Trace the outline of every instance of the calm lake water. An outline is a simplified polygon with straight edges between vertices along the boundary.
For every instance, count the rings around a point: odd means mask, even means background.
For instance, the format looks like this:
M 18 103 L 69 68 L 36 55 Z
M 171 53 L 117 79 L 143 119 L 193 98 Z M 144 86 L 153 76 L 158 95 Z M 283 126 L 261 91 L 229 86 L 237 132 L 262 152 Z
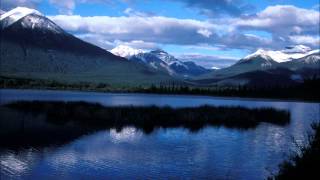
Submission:
M 270 107 L 288 110 L 291 114 L 291 123 L 285 126 L 281 126 L 265 123 L 260 124 L 257 128 L 246 130 L 210 126 L 193 133 L 186 129 L 180 128 L 157 129 L 150 134 L 146 134 L 142 131 L 133 127 L 127 127 L 121 130 L 109 129 L 83 135 L 71 141 L 58 145 L 52 145 L 41 147 L 23 147 L 16 149 L 0 147 L 0 171 L 1 179 L 176 179 L 264 179 L 273 173 L 277 172 L 278 164 L 298 149 L 296 143 L 302 145 L 306 143 L 307 135 L 312 122 L 319 121 L 320 113 L 320 103 L 290 102 L 271 100 L 191 96 L 108 93 L 26 90 L 0 90 L 0 103 L 4 104 L 15 100 L 40 100 L 97 102 L 108 106 L 131 105 L 151 105 L 179 107 L 187 107 L 208 104 L 218 106 L 242 106 L 251 108 L 258 107 Z

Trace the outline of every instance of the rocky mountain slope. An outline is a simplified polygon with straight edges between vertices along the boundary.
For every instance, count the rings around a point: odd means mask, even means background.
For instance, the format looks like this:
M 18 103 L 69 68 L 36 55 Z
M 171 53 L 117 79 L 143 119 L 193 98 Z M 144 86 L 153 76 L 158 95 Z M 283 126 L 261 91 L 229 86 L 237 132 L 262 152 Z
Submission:
M 80 82 L 104 83 L 117 86 L 128 85 L 138 85 L 149 84 L 166 81 L 171 81 L 172 77 L 160 72 L 142 66 L 134 62 L 128 61 L 101 48 L 81 40 L 66 32 L 39 12 L 31 9 L 18 7 L 1 15 L 0 19 L 1 35 L 1 68 L 1 76 L 10 77 L 36 78 L 39 79 L 49 79 L 61 81 L 69 83 Z
M 158 71 L 164 72 L 174 77 L 187 78 L 204 74 L 209 72 L 209 70 L 192 62 L 193 61 L 184 62 L 177 59 L 173 56 L 166 52 L 160 49 L 155 50 L 147 52 L 140 49 L 136 49 L 123 45 L 121 45 L 109 51 L 118 56 L 124 57 L 131 61 L 137 62 Z
M 269 85 L 273 84 L 272 81 L 281 84 L 296 82 L 300 82 L 305 78 L 309 78 L 313 76 L 320 76 L 320 50 L 312 50 L 308 47 L 301 45 L 289 47 L 280 51 L 273 51 L 260 49 L 238 61 L 233 65 L 229 67 L 217 70 L 196 78 L 196 82 L 205 82 L 213 84 L 225 84 L 242 85 L 250 83 L 257 84 L 265 84 Z

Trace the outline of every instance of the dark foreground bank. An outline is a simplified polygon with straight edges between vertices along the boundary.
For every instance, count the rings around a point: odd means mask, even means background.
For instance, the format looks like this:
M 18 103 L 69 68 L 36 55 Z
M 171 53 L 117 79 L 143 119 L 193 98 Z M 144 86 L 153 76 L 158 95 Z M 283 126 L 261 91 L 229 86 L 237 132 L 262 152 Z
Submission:
M 318 122 L 318 124 L 314 124 L 313 123 L 312 128 L 315 132 L 311 135 L 309 135 L 309 141 L 308 145 L 300 148 L 301 153 L 298 154 L 293 156 L 288 160 L 284 162 L 280 165 L 280 170 L 278 174 L 273 177 L 268 178 L 270 179 L 274 179 L 279 180 L 286 179 L 284 180 L 295 179 L 320 179 L 320 125 Z

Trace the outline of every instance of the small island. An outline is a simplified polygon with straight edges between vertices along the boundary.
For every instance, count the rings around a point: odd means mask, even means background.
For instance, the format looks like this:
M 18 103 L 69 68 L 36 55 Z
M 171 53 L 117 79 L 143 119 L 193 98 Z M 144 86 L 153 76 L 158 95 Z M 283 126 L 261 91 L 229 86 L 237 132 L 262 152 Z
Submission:
M 80 102 L 46 101 L 18 101 L 0 106 L 0 111 L 2 115 L 2 119 L 0 123 L 6 124 L 6 128 L 1 130 L 2 137 L 10 137 L 10 141 L 6 138 L 1 139 L 2 146 L 46 146 L 52 144 L 62 144 L 78 137 L 82 135 L 97 131 L 114 128 L 119 131 L 126 127 L 134 127 L 140 130 L 146 134 L 150 134 L 157 129 L 162 128 L 185 128 L 194 133 L 208 126 L 223 126 L 229 128 L 235 128 L 241 130 L 246 130 L 255 128 L 261 123 L 271 123 L 276 125 L 283 126 L 290 122 L 290 113 L 285 110 L 280 110 L 272 108 L 249 108 L 237 106 L 213 106 L 205 105 L 197 107 L 174 108 L 166 106 L 162 107 L 158 106 L 117 106 L 107 107 L 97 103 Z

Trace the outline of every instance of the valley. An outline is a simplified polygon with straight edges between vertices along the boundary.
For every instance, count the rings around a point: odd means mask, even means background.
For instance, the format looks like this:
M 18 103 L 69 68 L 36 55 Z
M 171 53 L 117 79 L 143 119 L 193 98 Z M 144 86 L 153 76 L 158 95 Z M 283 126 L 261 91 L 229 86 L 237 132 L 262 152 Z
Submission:
M 77 0 L 56 1 L 52 0 L 4 1 L 0 5 L 0 179 L 182 179 L 283 179 L 298 177 L 306 180 L 309 175 L 318 176 L 319 154 L 320 88 L 319 5 L 314 5 L 314 0 L 302 2 L 290 1 L 289 5 L 276 4 L 279 2 L 226 0 L 220 1 L 171 1 Z
M 22 78 L 27 79 L 55 81 L 62 84 L 107 84 L 111 89 L 147 87 L 163 84 L 169 86 L 173 83 L 193 87 L 212 87 L 219 86 L 223 87 L 252 86 L 289 86 L 302 83 L 304 79 L 309 79 L 320 76 L 320 58 L 319 49 L 313 50 L 306 46 L 298 45 L 275 51 L 259 49 L 230 66 L 222 69 L 207 69 L 191 61 L 182 61 L 160 49 L 156 49 L 148 51 L 137 49 L 122 45 L 108 51 L 79 39 L 65 31 L 38 11 L 26 8 L 17 8 L 1 16 L 1 32 L 1 76 L 8 78 Z

